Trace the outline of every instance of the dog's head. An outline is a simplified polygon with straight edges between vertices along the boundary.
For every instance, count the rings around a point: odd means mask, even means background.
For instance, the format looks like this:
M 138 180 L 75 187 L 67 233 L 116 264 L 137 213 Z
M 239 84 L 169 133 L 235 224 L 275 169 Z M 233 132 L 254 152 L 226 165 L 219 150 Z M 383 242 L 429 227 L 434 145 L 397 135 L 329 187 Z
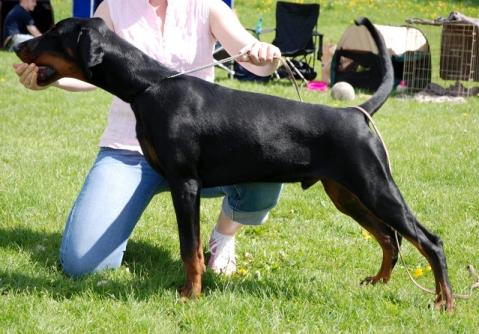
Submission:
M 70 77 L 82 80 L 88 82 L 91 77 L 91 68 L 101 63 L 103 58 L 104 53 L 101 44 L 102 37 L 107 33 L 108 29 L 103 20 L 98 18 L 86 19 L 69 18 L 59 22 L 53 27 L 42 35 L 22 43 L 15 47 L 15 51 L 18 57 L 25 63 L 35 63 L 39 68 L 37 83 L 40 85 L 47 85 L 63 77 Z

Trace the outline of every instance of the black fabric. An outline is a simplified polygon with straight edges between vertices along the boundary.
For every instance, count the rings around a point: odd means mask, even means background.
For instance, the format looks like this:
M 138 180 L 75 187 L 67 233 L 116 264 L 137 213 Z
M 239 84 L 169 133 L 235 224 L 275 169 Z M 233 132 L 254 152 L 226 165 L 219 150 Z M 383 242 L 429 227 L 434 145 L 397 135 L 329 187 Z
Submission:
M 273 76 L 267 76 L 265 77 L 259 76 L 249 71 L 242 66 L 238 63 L 234 61 L 234 78 L 235 78 L 241 81 L 251 81 L 264 82 L 268 82 L 271 78 Z
M 293 59 L 290 60 L 290 61 L 306 80 L 312 80 L 316 78 L 317 74 L 312 67 L 307 64 L 306 62 L 300 61 Z M 280 78 L 288 78 L 289 74 L 287 70 L 282 66 L 278 68 L 277 72 Z M 294 78 L 299 80 L 302 79 L 298 73 L 293 69 L 292 70 L 292 71 Z
M 332 77 L 331 84 L 342 81 L 347 82 L 356 88 L 374 91 L 378 88 L 382 81 L 379 56 L 370 52 L 363 52 L 342 49 L 337 50 L 333 58 L 331 73 Z
M 276 8 L 276 35 L 273 44 L 279 48 L 284 56 L 292 57 L 309 54 L 314 52 L 314 45 L 312 36 L 314 28 L 318 20 L 320 8 L 319 4 L 303 4 L 278 1 Z
M 53 8 L 49 0 L 37 0 L 37 5 L 34 10 L 32 14 L 36 25 L 40 32 L 44 33 L 53 26 L 54 22 L 54 13 Z

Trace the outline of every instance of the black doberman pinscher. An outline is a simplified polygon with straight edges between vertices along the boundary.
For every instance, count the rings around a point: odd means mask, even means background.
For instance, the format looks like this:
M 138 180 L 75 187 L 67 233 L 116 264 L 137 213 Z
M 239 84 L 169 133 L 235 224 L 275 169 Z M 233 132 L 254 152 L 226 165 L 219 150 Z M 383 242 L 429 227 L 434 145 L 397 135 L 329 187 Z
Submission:
M 398 246 L 395 240 L 395 231 L 416 246 L 429 262 L 434 273 L 436 285 L 436 305 L 452 309 L 453 298 L 442 241 L 420 225 L 408 207 L 393 180 L 383 145 L 370 129 L 367 118 L 354 108 L 339 108 L 298 102 L 277 97 L 229 89 L 186 75 L 170 78 L 176 72 L 162 65 L 110 31 L 101 19 L 70 19 L 62 21 L 43 35 L 21 44 L 16 49 L 17 54 L 25 63 L 36 63 L 39 67 L 38 84 L 47 85 L 62 77 L 72 77 L 94 84 L 130 103 L 135 114 L 137 136 L 147 161 L 166 178 L 170 187 L 178 224 L 181 254 L 187 277 L 181 292 L 182 297 L 195 297 L 201 293 L 201 278 L 205 268 L 200 238 L 199 217 L 201 188 L 251 182 L 300 182 L 305 189 L 320 181 L 337 208 L 354 219 L 373 235 L 379 243 L 383 252 L 382 264 L 377 274 L 363 281 L 374 284 L 379 281 L 388 281 L 398 257 Z M 379 51 L 383 81 L 375 94 L 360 106 L 371 115 L 379 109 L 390 94 L 393 84 L 393 70 L 384 42 L 370 21 L 364 18 L 357 23 L 366 26 L 376 43 Z

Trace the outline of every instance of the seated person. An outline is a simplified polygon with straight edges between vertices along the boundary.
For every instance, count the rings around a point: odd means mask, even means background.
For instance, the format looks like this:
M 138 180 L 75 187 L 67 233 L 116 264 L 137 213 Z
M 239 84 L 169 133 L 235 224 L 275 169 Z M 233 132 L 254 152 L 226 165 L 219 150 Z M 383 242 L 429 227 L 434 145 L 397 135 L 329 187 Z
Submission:
M 31 13 L 36 6 L 37 2 L 36 0 L 19 0 L 19 4 L 18 4 L 12 8 L 5 18 L 4 23 L 4 47 L 10 50 L 16 45 L 27 40 L 42 35 L 35 25 L 35 23 Z

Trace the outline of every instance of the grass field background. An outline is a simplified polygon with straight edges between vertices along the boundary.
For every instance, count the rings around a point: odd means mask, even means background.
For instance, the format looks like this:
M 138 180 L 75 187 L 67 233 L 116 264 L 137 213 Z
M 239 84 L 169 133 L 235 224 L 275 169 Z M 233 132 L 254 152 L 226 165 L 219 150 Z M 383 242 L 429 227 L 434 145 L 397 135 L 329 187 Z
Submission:
M 241 333 L 245 332 L 282 333 L 390 332 L 475 333 L 479 327 L 478 311 L 479 293 L 467 301 L 458 300 L 454 314 L 437 313 L 426 306 L 434 299 L 413 287 L 402 264 L 398 264 L 388 285 L 359 286 L 360 279 L 377 272 L 382 254 L 376 242 L 363 233 L 359 225 L 336 210 L 319 185 L 305 192 L 296 184 L 286 185 L 280 201 L 266 224 L 260 227 L 243 229 L 238 236 L 238 274 L 228 279 L 207 272 L 204 281 L 204 296 L 195 302 L 181 303 L 175 290 L 183 281 L 175 217 L 169 194 L 158 195 L 143 215 L 129 243 L 122 268 L 74 280 L 63 275 L 58 265 L 58 250 L 66 217 L 97 152 L 97 144 L 105 124 L 111 96 L 99 90 L 87 93 L 69 93 L 54 89 L 37 92 L 26 91 L 18 82 L 10 65 L 18 60 L 12 53 L 0 52 L 0 263 L 0 332 L 137 333 Z M 391 97 L 375 118 L 390 152 L 395 179 L 408 203 L 423 224 L 444 240 L 451 280 L 456 292 L 464 292 L 471 283 L 465 267 L 469 264 L 479 267 L 479 101 L 476 96 L 463 104 L 429 104 Z M 356 16 L 368 16 L 377 24 L 401 24 L 409 17 L 436 18 L 454 10 L 479 18 L 478 1 L 415 1 L 341 0 L 321 2 L 320 29 L 326 40 L 335 42 Z M 274 25 L 274 1 L 237 1 L 236 9 L 245 26 L 253 27 L 259 15 L 263 15 L 265 27 Z M 275 82 L 265 85 L 239 83 L 218 72 L 218 82 L 223 85 L 296 99 L 294 89 L 286 82 Z M 403 251 L 408 269 L 422 273 L 417 279 L 422 284 L 432 288 L 433 278 L 425 260 L 410 244 L 405 243 Z M 202 239 L 205 244 L 218 212 L 220 199 L 202 201 Z M 71 1 L 53 0 L 56 21 L 71 15 Z M 307 102 L 337 105 L 328 95 L 302 91 Z M 360 94 L 356 103 L 368 97 Z

